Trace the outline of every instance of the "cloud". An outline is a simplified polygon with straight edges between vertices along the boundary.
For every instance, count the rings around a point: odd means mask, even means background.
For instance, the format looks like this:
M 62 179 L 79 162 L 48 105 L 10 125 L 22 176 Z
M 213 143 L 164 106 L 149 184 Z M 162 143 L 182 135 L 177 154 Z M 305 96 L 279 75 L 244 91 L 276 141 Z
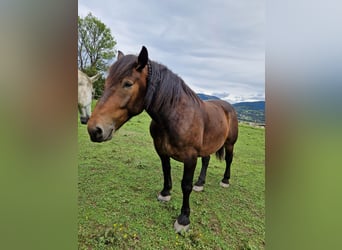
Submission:
M 225 92 L 238 97 L 242 100 L 247 99 L 253 96 L 264 95 L 264 72 L 265 58 L 264 47 L 265 43 L 263 33 L 265 21 L 264 12 L 266 4 L 262 1 L 237 1 L 213 0 L 209 1 L 199 0 L 195 3 L 188 1 L 154 1 L 150 0 L 140 1 L 127 0 L 123 1 L 101 0 L 97 1 L 79 0 L 79 15 L 84 16 L 90 11 L 109 27 L 117 42 L 117 48 L 128 54 L 137 54 L 143 44 L 147 47 L 151 59 L 164 64 L 183 78 L 188 85 L 196 91 L 211 94 L 215 92 Z

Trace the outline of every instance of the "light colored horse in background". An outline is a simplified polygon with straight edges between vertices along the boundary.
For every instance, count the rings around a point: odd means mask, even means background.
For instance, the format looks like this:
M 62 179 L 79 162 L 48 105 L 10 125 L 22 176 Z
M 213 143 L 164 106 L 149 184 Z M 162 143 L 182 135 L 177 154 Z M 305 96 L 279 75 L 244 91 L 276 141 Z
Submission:
M 78 71 L 78 107 L 80 114 L 80 120 L 82 124 L 87 124 L 88 121 L 91 114 L 91 107 L 93 91 L 93 83 L 98 79 L 100 75 L 99 73 L 94 76 L 90 77 L 86 75 L 86 74 L 79 70 Z

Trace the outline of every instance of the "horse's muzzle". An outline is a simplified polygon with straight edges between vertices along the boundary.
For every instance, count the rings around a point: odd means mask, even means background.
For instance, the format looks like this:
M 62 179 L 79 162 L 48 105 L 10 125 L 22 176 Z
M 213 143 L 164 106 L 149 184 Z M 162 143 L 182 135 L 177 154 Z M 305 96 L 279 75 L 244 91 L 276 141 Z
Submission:
M 96 142 L 101 142 L 109 140 L 112 138 L 112 134 L 114 129 L 113 128 L 109 128 L 107 131 L 102 128 L 101 126 L 97 126 L 93 127 L 88 126 L 88 132 L 90 136 L 91 141 Z
M 91 141 L 96 142 L 102 142 L 103 140 L 103 130 L 99 127 L 96 126 L 95 128 L 89 128 L 88 126 L 88 132 L 90 136 Z
M 80 117 L 80 120 L 81 124 L 87 124 L 87 123 L 89 119 L 88 115 L 87 117 Z

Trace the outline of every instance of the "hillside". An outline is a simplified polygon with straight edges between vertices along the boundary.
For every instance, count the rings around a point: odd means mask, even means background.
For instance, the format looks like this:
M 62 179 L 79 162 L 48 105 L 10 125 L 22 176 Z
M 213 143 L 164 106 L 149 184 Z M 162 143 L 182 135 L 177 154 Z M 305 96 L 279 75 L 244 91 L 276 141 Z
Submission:
M 237 103 L 233 104 L 233 105 L 237 112 L 239 121 L 253 122 L 254 123 L 261 124 L 265 124 L 265 101 L 260 101 L 256 102 L 245 102 Z
M 239 121 L 250 122 L 260 124 L 265 124 L 265 101 L 259 101 L 255 102 L 243 102 L 232 104 L 236 110 L 238 117 Z M 215 96 L 199 93 L 197 94 L 202 100 L 219 99 L 221 99 Z

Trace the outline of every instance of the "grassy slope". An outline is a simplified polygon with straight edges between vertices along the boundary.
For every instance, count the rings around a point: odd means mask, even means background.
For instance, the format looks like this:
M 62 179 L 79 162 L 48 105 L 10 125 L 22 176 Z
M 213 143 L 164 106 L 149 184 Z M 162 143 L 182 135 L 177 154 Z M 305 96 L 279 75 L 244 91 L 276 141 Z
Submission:
M 154 150 L 152 140 L 149 134 L 149 125 L 150 119 L 145 112 L 124 125 L 111 141 L 99 144 L 90 142 L 85 126 L 80 124 L 78 133 L 79 155 L 79 249 L 260 249 L 264 248 L 265 228 L 264 193 L 265 189 L 264 170 L 264 156 L 265 146 L 263 129 L 240 125 L 239 138 L 235 148 L 235 155 L 232 166 L 231 186 L 227 189 L 220 188 L 219 183 L 224 173 L 224 162 L 220 162 L 212 157 L 208 171 L 207 181 L 204 192 L 200 193 L 192 192 L 190 200 L 191 209 L 191 231 L 180 236 L 174 232 L 173 223 L 180 211 L 182 198 L 180 183 L 183 170 L 181 162 L 171 161 L 173 183 L 172 198 L 169 203 L 159 203 L 155 197 L 162 187 L 163 181 L 162 171 L 159 159 Z M 200 164 L 198 164 L 195 175 L 197 179 L 200 169 Z

